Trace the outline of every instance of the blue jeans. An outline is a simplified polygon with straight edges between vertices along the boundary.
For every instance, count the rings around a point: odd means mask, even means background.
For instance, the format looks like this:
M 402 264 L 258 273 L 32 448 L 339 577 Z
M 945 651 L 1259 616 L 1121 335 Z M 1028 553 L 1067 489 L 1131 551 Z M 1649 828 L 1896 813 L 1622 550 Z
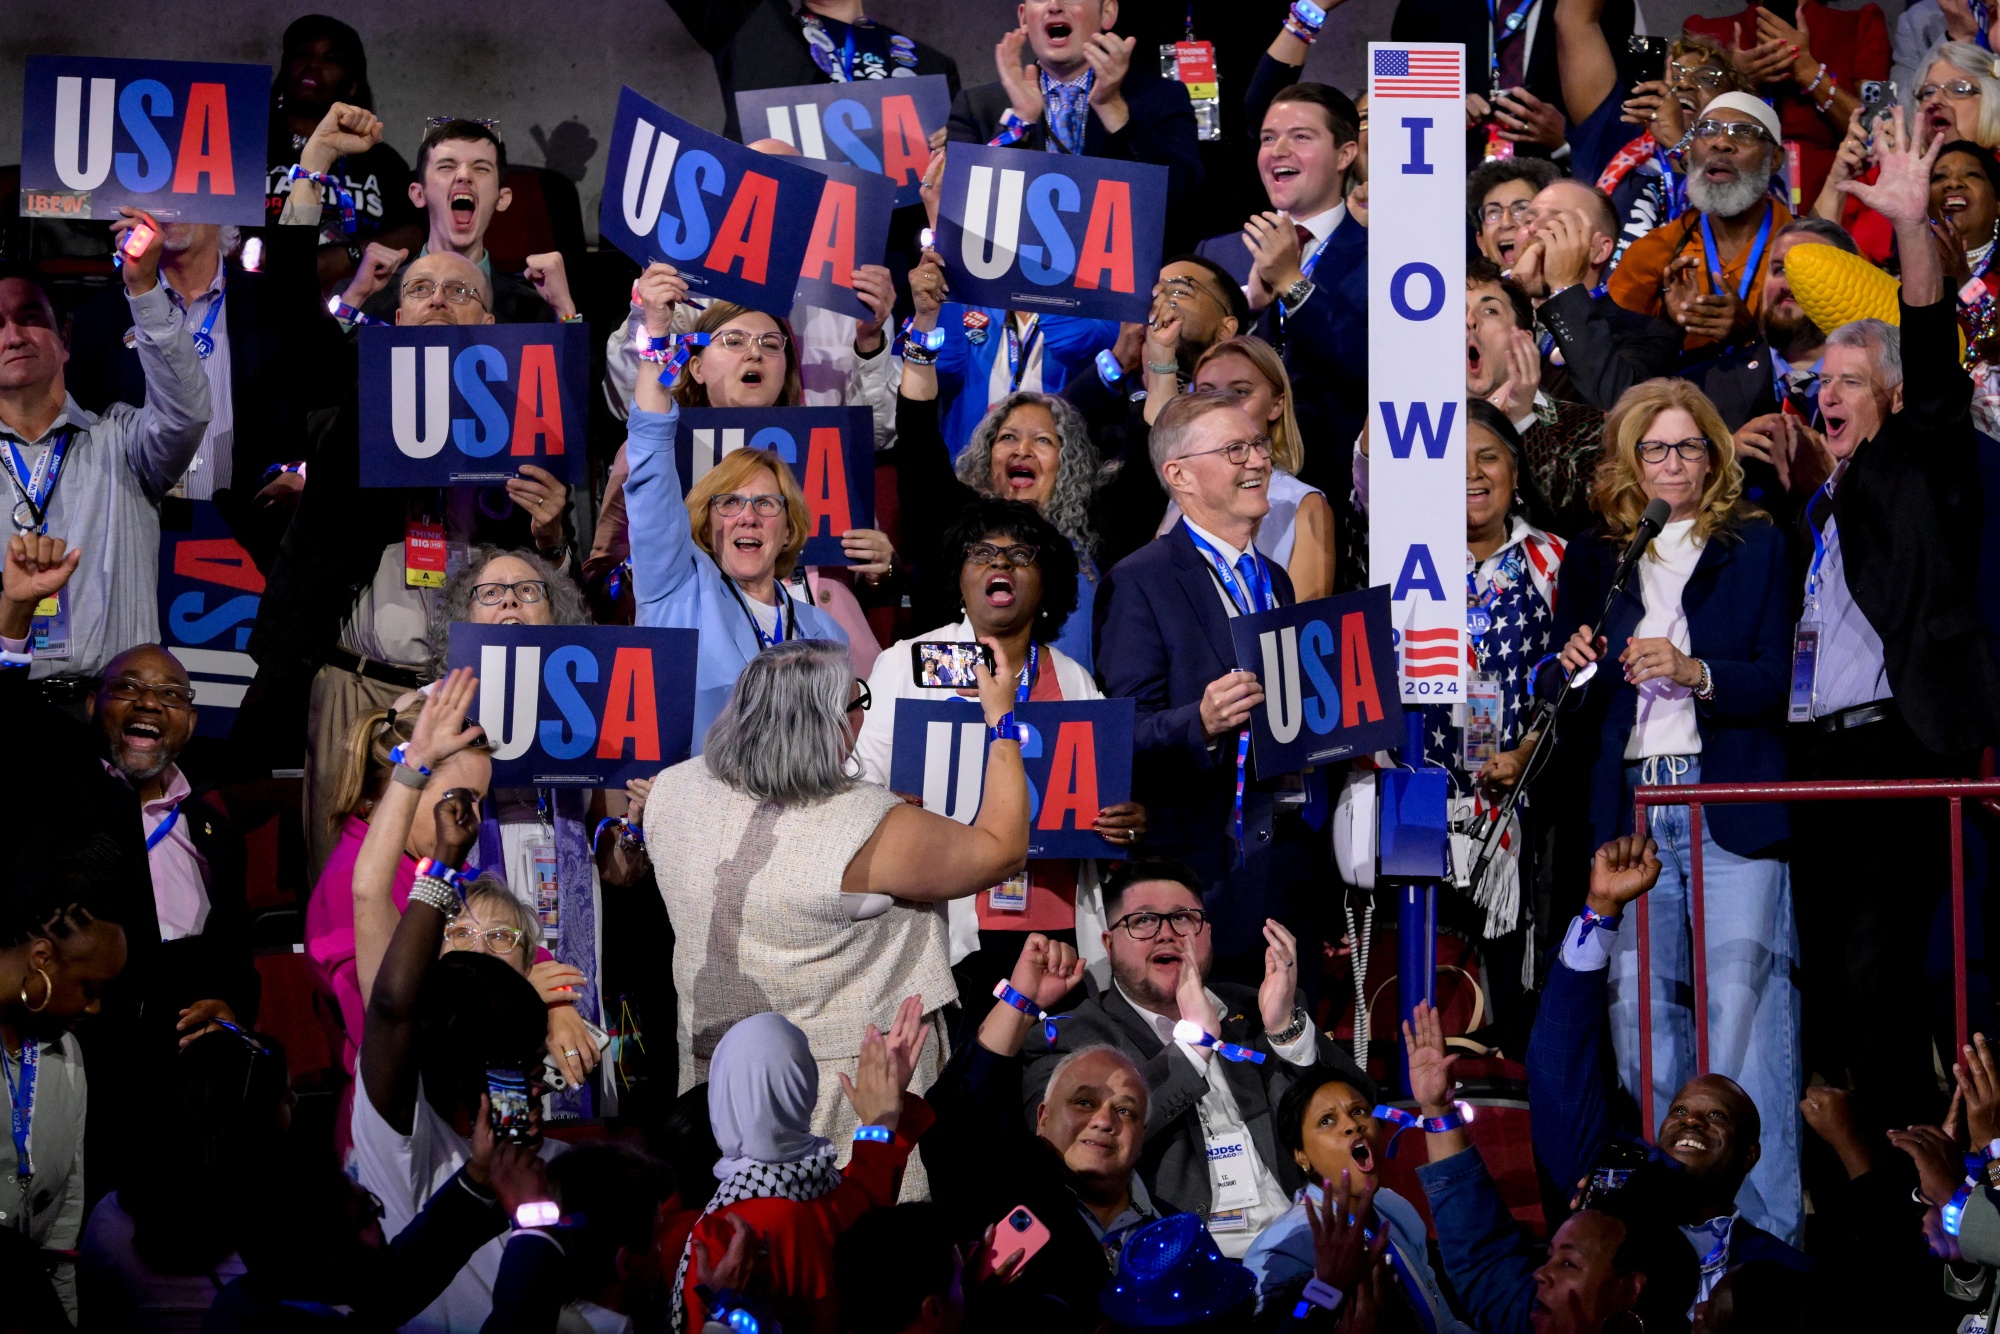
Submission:
M 1716 844 L 1705 816 L 1702 841 L 1710 1071 L 1734 1079 L 1754 1102 L 1762 1119 L 1762 1156 L 1736 1198 L 1745 1219 L 1795 1246 L 1802 1242 L 1803 1206 L 1799 1162 L 1802 1061 L 1798 1021 L 1799 999 L 1792 972 L 1798 951 L 1786 863 L 1773 858 L 1742 858 Z M 1650 807 L 1651 835 L 1658 843 L 1663 873 L 1648 897 L 1651 959 L 1653 1095 L 1651 1130 L 1656 1131 L 1681 1086 L 1695 1075 L 1690 879 L 1693 871 L 1687 806 Z M 1617 935 L 1610 962 L 1611 1027 L 1620 1083 L 1637 1099 L 1639 1086 L 1637 930 L 1629 920 Z M 1692 785 L 1701 782 L 1699 757 L 1659 757 L 1626 764 L 1623 809 L 1629 810 L 1635 785 Z

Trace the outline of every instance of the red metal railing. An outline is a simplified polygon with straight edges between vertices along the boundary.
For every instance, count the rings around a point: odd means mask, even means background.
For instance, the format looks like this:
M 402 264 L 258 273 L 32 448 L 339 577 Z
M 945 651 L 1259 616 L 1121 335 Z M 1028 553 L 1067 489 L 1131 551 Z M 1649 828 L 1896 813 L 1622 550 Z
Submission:
M 1689 887 L 1697 1074 L 1709 1073 L 1702 832 L 1702 812 L 1705 805 L 1873 799 L 1945 799 L 1949 813 L 1956 1051 L 1968 1041 L 1967 953 L 1962 818 L 1965 799 L 2000 798 L 2000 779 L 1972 780 L 1807 781 L 1753 784 L 1698 784 L 1682 786 L 1642 786 L 1635 790 L 1635 833 L 1649 835 L 1648 807 L 1685 805 L 1689 808 L 1690 880 Z M 1638 962 L 1638 1029 L 1644 1037 L 1640 1044 L 1640 1103 L 1643 1133 L 1650 1142 L 1657 1132 L 1652 1095 L 1652 1011 L 1648 895 L 1636 901 L 1635 921 Z

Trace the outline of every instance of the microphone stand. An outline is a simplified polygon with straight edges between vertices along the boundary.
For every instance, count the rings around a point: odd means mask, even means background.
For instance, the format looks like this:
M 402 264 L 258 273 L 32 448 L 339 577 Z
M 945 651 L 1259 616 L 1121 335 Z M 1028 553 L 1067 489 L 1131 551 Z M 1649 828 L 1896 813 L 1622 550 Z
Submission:
M 1482 836 L 1469 879 L 1469 888 L 1475 892 L 1499 848 L 1499 841 L 1522 794 L 1546 766 L 1548 756 L 1553 755 L 1561 712 L 1574 689 L 1587 685 L 1597 672 L 1599 663 L 1594 661 L 1572 676 L 1566 673 L 1564 683 L 1554 700 L 1536 699 L 1526 731 L 1533 732 L 1538 724 L 1546 725 L 1540 742 L 1518 781 L 1508 791 L 1488 831 Z M 1642 519 L 1634 539 L 1621 560 L 1589 637 L 1593 646 L 1610 613 L 1614 601 L 1625 588 L 1643 552 L 1664 525 Z M 1534 685 L 1532 678 L 1528 684 L 1532 696 Z

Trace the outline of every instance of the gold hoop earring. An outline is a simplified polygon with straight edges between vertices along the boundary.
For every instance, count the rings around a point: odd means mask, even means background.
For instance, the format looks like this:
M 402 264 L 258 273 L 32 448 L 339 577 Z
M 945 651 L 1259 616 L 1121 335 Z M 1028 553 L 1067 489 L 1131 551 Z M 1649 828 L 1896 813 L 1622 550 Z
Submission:
M 53 990 L 52 980 L 44 969 L 37 967 L 31 970 L 42 978 L 45 988 L 45 995 L 40 1005 L 29 1003 L 27 981 L 23 979 L 20 989 L 20 1002 L 30 1013 L 38 1013 L 45 1009 L 52 998 Z

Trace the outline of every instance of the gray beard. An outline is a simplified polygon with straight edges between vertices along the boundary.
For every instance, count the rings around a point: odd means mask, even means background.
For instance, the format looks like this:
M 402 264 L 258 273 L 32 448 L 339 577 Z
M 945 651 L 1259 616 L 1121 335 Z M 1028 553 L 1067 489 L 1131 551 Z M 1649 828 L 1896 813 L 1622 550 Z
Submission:
M 1754 172 L 1742 172 L 1731 184 L 1712 184 L 1704 177 L 1698 174 L 1689 178 L 1687 190 L 1689 202 L 1702 213 L 1720 218 L 1732 218 L 1748 212 L 1766 193 L 1772 176 L 1772 169 L 1768 165 Z

